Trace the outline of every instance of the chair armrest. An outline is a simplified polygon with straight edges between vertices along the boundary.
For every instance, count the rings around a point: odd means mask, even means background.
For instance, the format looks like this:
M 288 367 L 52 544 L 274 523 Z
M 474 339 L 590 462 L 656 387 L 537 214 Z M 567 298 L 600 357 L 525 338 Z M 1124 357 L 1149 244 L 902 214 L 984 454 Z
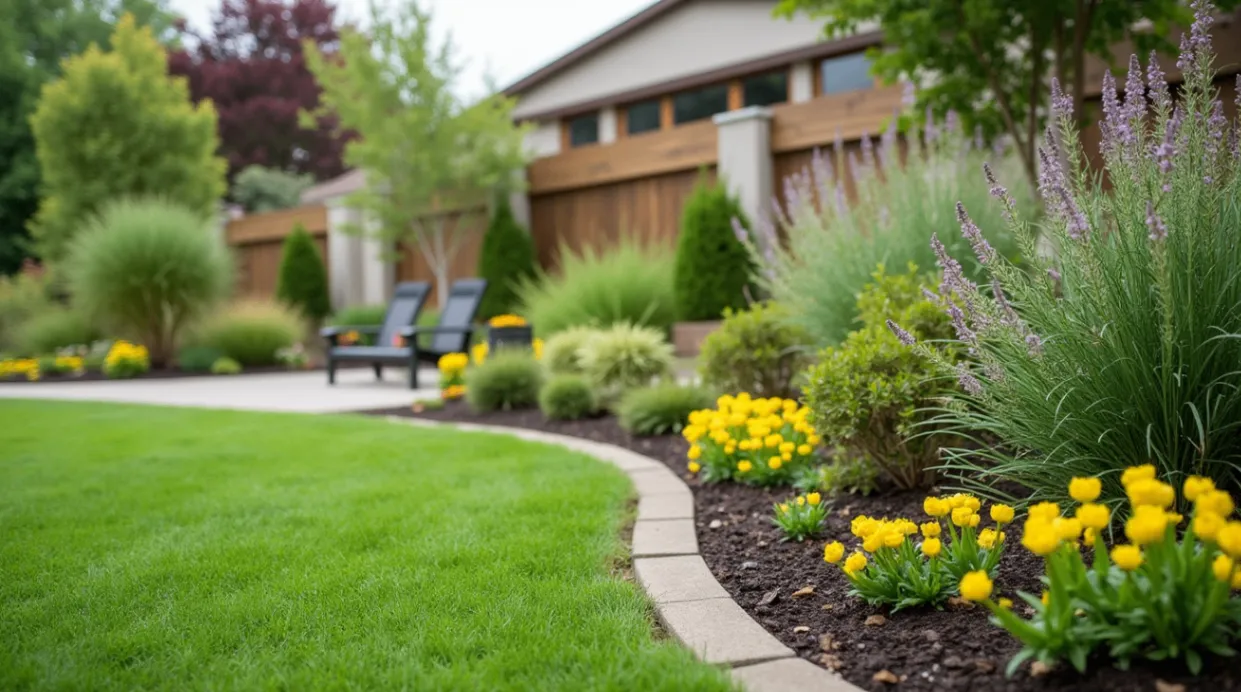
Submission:
M 474 326 L 462 327 L 426 327 L 408 326 L 402 328 L 399 333 L 402 337 L 409 338 L 423 334 L 470 334 L 476 329 Z
M 355 331 L 361 334 L 379 334 L 383 327 L 379 325 L 359 325 L 355 326 L 345 325 L 335 326 L 325 327 L 320 330 L 320 335 L 324 337 L 331 337 L 346 333 L 351 331 Z

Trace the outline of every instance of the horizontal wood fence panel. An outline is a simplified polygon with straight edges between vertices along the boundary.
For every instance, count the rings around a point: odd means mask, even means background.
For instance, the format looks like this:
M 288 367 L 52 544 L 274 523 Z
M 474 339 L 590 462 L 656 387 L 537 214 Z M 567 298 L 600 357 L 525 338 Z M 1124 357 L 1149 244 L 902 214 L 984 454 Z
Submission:
M 450 265 L 449 280 L 478 277 L 478 257 L 488 221 L 486 210 L 475 210 L 463 212 L 451 212 L 446 215 L 446 232 L 451 233 L 460 231 L 466 234 L 460 241 L 459 248 Z M 395 273 L 397 282 L 418 280 L 427 281 L 431 286 L 427 306 L 437 306 L 438 297 L 436 293 L 435 276 L 416 242 L 406 242 L 401 245 L 400 254 Z
M 773 106 L 771 139 L 773 152 L 783 152 L 830 144 L 839 136 L 844 141 L 857 140 L 864 134 L 875 136 L 901 105 L 902 86 L 891 86 L 819 97 L 805 102 Z
M 235 246 L 233 250 L 237 268 L 237 295 L 253 298 L 275 298 L 279 271 L 283 250 L 283 238 Z M 326 234 L 320 234 L 313 237 L 325 266 L 329 266 L 327 249 Z
M 328 228 L 326 207 L 321 205 L 313 205 L 290 209 L 247 215 L 231 221 L 227 224 L 225 238 L 230 245 L 282 239 L 289 234 L 294 226 L 300 222 L 312 236 L 326 234 Z
M 570 149 L 555 156 L 535 160 L 528 169 L 530 195 L 536 195 L 659 175 L 714 164 L 717 158 L 717 128 L 710 118 L 666 130 L 629 137 L 611 143 Z

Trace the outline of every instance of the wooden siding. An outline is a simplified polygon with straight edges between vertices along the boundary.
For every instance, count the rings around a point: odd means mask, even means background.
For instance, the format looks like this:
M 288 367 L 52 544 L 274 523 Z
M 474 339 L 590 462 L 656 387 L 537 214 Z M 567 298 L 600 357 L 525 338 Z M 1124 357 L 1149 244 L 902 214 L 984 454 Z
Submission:
M 292 229 L 295 224 L 300 223 L 313 235 L 327 233 L 327 208 L 321 205 L 313 205 L 283 210 L 247 215 L 229 222 L 226 231 L 227 242 L 232 245 L 271 240 L 283 239 Z
M 529 192 L 532 196 L 661 175 L 713 164 L 717 156 L 717 127 L 709 119 L 668 129 L 625 138 L 609 144 L 567 150 L 558 155 L 536 160 L 528 168 Z
M 324 206 L 316 205 L 250 215 L 228 222 L 225 231 L 225 239 L 233 251 L 237 269 L 236 290 L 239 295 L 256 298 L 274 298 L 275 294 L 284 239 L 299 222 L 313 237 L 326 267 L 330 267 L 327 252 L 327 211 Z
M 900 106 L 902 91 L 900 85 L 818 97 L 804 103 L 774 105 L 771 135 L 772 150 L 776 154 L 831 144 L 838 136 L 845 141 L 857 140 L 864 134 L 876 136 Z
M 250 243 L 233 247 L 237 270 L 237 281 L 236 288 L 238 295 L 256 298 L 275 298 L 279 270 L 283 249 L 283 238 Z M 327 267 L 327 250 L 326 235 L 321 233 L 314 236 L 316 245 Z

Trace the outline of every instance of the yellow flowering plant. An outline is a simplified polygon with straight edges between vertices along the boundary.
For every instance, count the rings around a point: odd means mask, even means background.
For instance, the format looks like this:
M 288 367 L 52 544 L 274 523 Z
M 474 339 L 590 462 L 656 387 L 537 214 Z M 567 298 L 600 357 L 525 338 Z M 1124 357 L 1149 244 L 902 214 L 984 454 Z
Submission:
M 716 409 L 704 409 L 692 412 L 682 434 L 691 445 L 687 453 L 691 472 L 700 473 L 706 483 L 730 480 L 753 485 L 789 485 L 801 469 L 818 462 L 816 451 L 821 441 L 808 421 L 809 410 L 792 399 L 772 398 L 753 398 L 746 392 L 735 396 L 727 395 L 718 398 Z
M 1114 523 L 1110 508 L 1097 501 L 1102 489 L 1097 479 L 1072 479 L 1068 490 L 1077 505 L 1072 514 L 1062 514 L 1058 505 L 1044 502 L 1030 508 L 1021 544 L 1045 560 L 1044 595 L 1019 594 L 1035 612 L 1029 620 L 991 601 L 988 594 L 977 598 L 991 610 L 993 620 L 1025 645 L 1009 664 L 1009 674 L 1030 657 L 1048 665 L 1066 658 L 1079 672 L 1085 670 L 1089 656 L 1102 651 L 1123 669 L 1137 656 L 1156 661 L 1180 659 L 1194 675 L 1202 669 L 1205 655 L 1233 656 L 1230 642 L 1241 622 L 1241 601 L 1230 595 L 1230 589 L 1241 588 L 1237 560 L 1241 558 L 1241 523 L 1233 519 L 1234 501 L 1208 478 L 1190 477 L 1184 483 L 1182 499 L 1192 507 L 1192 519 L 1178 531 L 1185 518 L 1173 511 L 1177 498 L 1172 485 L 1156 479 L 1156 468 L 1150 464 L 1128 468 L 1121 477 L 1130 508 L 1122 524 L 1127 542 L 1108 549 L 1101 534 Z M 1082 557 L 1081 542 L 1089 546 L 1091 565 Z
M 107 378 L 114 379 L 132 378 L 147 372 L 150 368 L 149 355 L 145 346 L 139 345 L 123 340 L 118 340 L 112 344 L 104 360 L 103 373 Z
M 84 362 L 82 357 L 74 355 L 56 355 L 43 357 L 38 360 L 38 368 L 40 375 L 78 375 L 84 371 Z
M 34 359 L 4 359 L 0 361 L 0 379 L 23 378 L 29 381 L 36 381 L 40 379 L 41 374 L 38 360 Z
M 480 342 L 470 347 L 470 364 L 475 365 L 480 365 L 486 362 L 490 351 L 488 343 L 484 342 Z M 541 360 L 544 346 L 544 340 L 536 337 L 531 340 L 531 349 L 536 360 Z
M 822 529 L 829 509 L 829 503 L 823 501 L 821 494 L 817 492 L 811 492 L 804 495 L 798 495 L 794 499 L 773 505 L 774 516 L 772 521 L 784 533 L 783 540 L 792 540 L 800 542 L 819 533 Z
M 492 328 L 502 328 L 523 327 L 528 326 L 528 321 L 524 318 L 520 316 L 511 314 L 502 314 L 491 318 L 488 322 L 488 326 Z
M 441 397 L 445 400 L 457 399 L 465 394 L 465 371 L 471 359 L 464 353 L 450 353 L 441 356 L 437 363 L 440 376 Z

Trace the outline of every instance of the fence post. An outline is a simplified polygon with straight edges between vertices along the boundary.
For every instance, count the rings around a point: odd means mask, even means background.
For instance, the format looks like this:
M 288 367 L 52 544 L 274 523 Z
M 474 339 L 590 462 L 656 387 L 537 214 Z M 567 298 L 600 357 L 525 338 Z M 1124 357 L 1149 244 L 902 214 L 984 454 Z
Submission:
M 753 106 L 714 115 L 713 120 L 718 129 L 718 144 L 717 173 L 730 192 L 736 195 L 744 212 L 752 221 L 761 217 L 772 198 L 773 184 L 773 161 L 770 135 L 772 112 L 768 107 Z

